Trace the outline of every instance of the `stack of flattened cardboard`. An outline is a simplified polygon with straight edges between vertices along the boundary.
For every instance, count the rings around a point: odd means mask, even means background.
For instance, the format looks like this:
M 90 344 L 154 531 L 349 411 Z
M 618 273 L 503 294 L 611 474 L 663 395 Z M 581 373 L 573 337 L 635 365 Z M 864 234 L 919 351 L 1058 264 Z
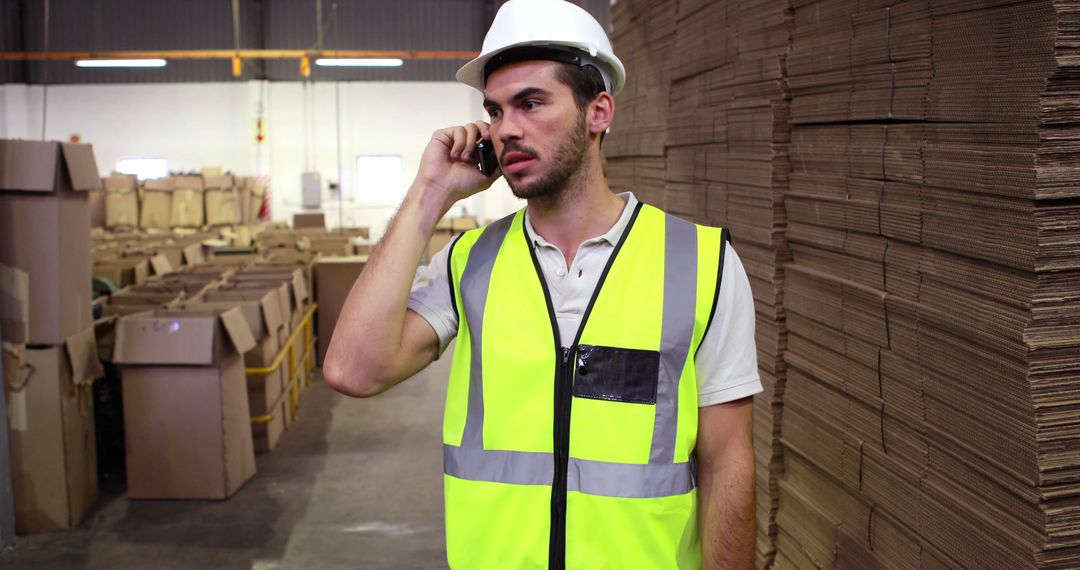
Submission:
M 641 199 L 695 222 L 729 228 L 739 257 L 752 283 L 757 321 L 758 362 L 765 393 L 755 399 L 755 455 L 757 462 L 758 561 L 764 565 L 771 560 L 774 548 L 776 496 L 775 477 L 780 465 L 780 448 L 776 439 L 785 372 L 782 355 L 785 343 L 781 266 L 787 258 L 782 199 L 788 176 L 788 98 L 782 75 L 789 36 L 789 17 L 784 3 L 676 2 L 617 3 L 613 9 L 615 51 L 626 63 L 630 80 L 618 100 L 618 111 L 610 140 L 605 142 L 610 186 L 617 191 L 632 190 Z
M 1046 94 L 1076 78 L 1054 58 L 1058 16 L 1052 3 L 952 2 L 931 7 L 925 2 L 905 2 L 882 8 L 849 2 L 813 2 L 796 7 L 789 72 L 792 89 L 792 175 L 786 205 L 793 263 L 787 267 L 784 304 L 788 319 L 788 379 L 781 432 L 787 468 L 780 484 L 778 559 L 794 567 L 848 565 L 859 567 L 1075 567 L 1080 561 L 1076 481 L 1080 471 L 1080 418 L 1074 413 L 1080 317 L 1074 303 L 1080 296 L 1079 193 L 1041 175 L 1039 167 L 1052 161 L 1058 174 L 1065 160 L 1046 144 L 1060 136 L 1039 126 Z M 862 70 L 889 68 L 888 88 Z
M 631 79 L 618 96 L 618 109 L 615 122 L 602 145 L 607 162 L 606 169 L 611 187 L 617 191 L 633 191 L 640 200 L 664 208 L 664 192 L 665 144 L 670 86 L 670 60 L 675 48 L 676 2 L 672 0 L 660 0 L 648 2 L 617 3 L 612 7 L 613 23 L 612 42 Z
M 1080 366 L 1080 193 L 1076 185 L 1077 120 L 1075 46 L 1080 37 L 1072 9 L 1049 1 L 968 0 L 724 2 L 650 0 L 615 4 L 613 39 L 630 77 L 607 147 L 609 184 L 696 220 L 730 226 L 757 300 L 759 358 L 768 393 L 756 400 L 775 403 L 754 425 L 757 451 L 772 445 L 771 483 L 762 495 L 777 500 L 757 562 L 760 567 L 1080 567 L 1080 416 L 1074 411 Z M 647 145 L 657 124 L 667 124 L 663 153 Z M 661 160 L 661 193 L 641 174 L 654 169 Z M 644 98 L 667 114 L 636 110 Z M 770 373 L 770 354 L 781 360 Z
M 10 431 L 16 530 L 20 535 L 77 526 L 98 497 L 98 488 L 91 385 L 103 373 L 96 354 L 91 314 L 89 237 L 90 231 L 88 191 L 99 187 L 100 181 L 90 146 L 49 142 L 0 140 L 0 324 L 3 340 L 4 385 Z

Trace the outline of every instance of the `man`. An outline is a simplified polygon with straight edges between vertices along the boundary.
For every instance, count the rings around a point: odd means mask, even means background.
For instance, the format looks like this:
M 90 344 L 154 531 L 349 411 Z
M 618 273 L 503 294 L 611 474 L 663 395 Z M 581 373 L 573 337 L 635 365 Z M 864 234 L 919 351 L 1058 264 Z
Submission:
M 425 149 L 417 178 L 342 311 L 324 363 L 324 375 L 334 389 L 360 398 L 378 394 L 426 367 L 457 336 L 444 420 L 447 552 L 452 568 L 750 568 L 754 557 L 754 463 L 751 439 L 752 395 L 762 390 L 755 367 L 753 302 L 745 272 L 720 229 L 696 226 L 638 202 L 632 194 L 612 194 L 602 173 L 601 139 L 614 118 L 614 99 L 626 76 L 601 26 L 583 10 L 561 0 L 510 0 L 498 11 L 479 57 L 458 71 L 458 79 L 481 90 L 490 121 L 437 130 Z M 479 230 L 466 232 L 434 257 L 430 265 L 415 271 L 436 222 L 459 200 L 488 187 L 501 174 L 518 197 L 528 200 L 527 208 Z M 488 178 L 477 170 L 474 146 L 482 139 L 492 140 L 501 170 Z

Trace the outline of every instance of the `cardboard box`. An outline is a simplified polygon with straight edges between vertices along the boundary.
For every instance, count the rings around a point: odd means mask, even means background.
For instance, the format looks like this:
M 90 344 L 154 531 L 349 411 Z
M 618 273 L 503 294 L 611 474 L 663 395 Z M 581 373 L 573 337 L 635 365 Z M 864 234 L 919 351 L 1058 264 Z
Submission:
M 282 314 L 286 316 L 287 326 L 281 340 L 283 346 L 288 338 L 298 327 L 309 305 L 309 295 L 306 282 L 298 269 L 272 271 L 258 271 L 246 270 L 232 275 L 229 281 L 219 287 L 220 291 L 247 292 L 247 294 L 258 293 L 268 290 L 275 290 L 278 294 L 282 308 Z M 305 345 L 304 335 L 300 333 L 294 338 L 292 347 L 297 363 L 301 363 L 308 349 Z M 303 380 L 307 378 L 306 369 L 301 366 L 294 377 L 283 377 L 287 388 L 295 383 L 298 389 L 304 386 Z
M 182 248 L 184 264 L 190 266 L 199 265 L 204 263 L 205 259 L 203 251 L 203 247 L 201 243 L 194 243 Z
M 138 183 L 135 176 L 121 174 L 113 172 L 108 178 L 104 179 L 105 191 L 104 199 L 105 219 L 104 227 L 122 229 L 134 228 L 140 225 L 138 197 L 137 190 Z
M 101 184 L 90 145 L 49 142 L 0 140 L 0 266 L 6 266 L 5 275 L 25 274 L 27 298 L 13 298 L 7 284 L 0 284 L 0 313 L 3 337 L 8 342 L 55 345 L 90 326 L 91 262 L 89 247 L 90 223 L 87 192 Z
M 234 178 L 231 174 L 222 174 L 208 175 L 205 171 L 202 178 L 203 184 L 203 188 L 206 190 L 219 189 L 233 189 L 236 185 Z
M 168 244 L 164 245 L 159 245 L 154 247 L 155 254 L 164 255 L 167 259 L 171 267 L 175 270 L 181 267 L 184 263 L 183 246 L 176 244 Z
M 256 346 L 249 327 L 240 309 L 225 310 L 157 311 L 128 316 L 117 321 L 113 361 L 121 366 L 127 451 L 128 497 L 135 499 L 224 499 L 232 495 L 256 472 L 249 416 L 243 354 Z
M 172 192 L 152 189 L 146 186 L 142 198 L 139 227 L 147 229 L 169 229 L 172 218 Z
M 90 222 L 91 228 L 102 228 L 106 227 L 106 192 L 102 189 L 91 189 L 88 194 L 88 204 L 90 216 Z
M 255 286 L 259 283 L 269 283 L 275 286 L 285 282 L 288 289 L 287 305 L 290 310 L 285 314 L 289 316 L 290 329 L 295 328 L 310 304 L 311 298 L 308 282 L 301 270 L 294 267 L 260 267 L 258 268 L 248 268 L 231 276 L 232 281 L 239 287 L 248 286 Z
M 340 312 L 348 295 L 368 260 L 367 256 L 351 256 L 336 258 L 321 258 L 316 260 L 313 267 L 315 286 L 315 301 L 318 305 L 317 318 L 318 356 L 316 361 L 321 366 Z
M 331 237 L 317 237 L 309 238 L 309 251 L 319 255 L 335 256 L 346 255 L 351 255 L 353 252 L 353 247 L 349 237 L 342 236 L 335 236 Z
M 118 259 L 97 261 L 92 266 L 92 276 L 107 279 L 118 287 L 125 287 L 133 285 L 140 285 L 148 280 L 150 269 L 150 265 L 147 259 L 131 258 L 122 258 Z
M 314 228 L 325 229 L 326 226 L 324 213 L 318 212 L 320 213 L 295 213 L 293 219 L 293 229 L 310 228 Z
M 219 189 L 207 189 L 204 193 L 205 198 L 206 220 L 207 225 L 214 226 L 239 224 L 241 220 L 241 213 L 238 193 L 232 188 L 223 188 Z
M 436 229 L 429 240 L 426 250 L 427 259 L 430 260 L 437 253 L 445 247 L 454 237 L 456 233 L 448 229 Z
M 259 293 L 236 291 L 210 291 L 188 307 L 204 306 L 223 309 L 235 307 L 242 311 L 256 341 L 256 347 L 245 354 L 245 368 L 266 368 L 272 365 L 281 347 L 280 340 L 287 337 L 287 325 L 281 312 L 280 300 L 276 291 L 271 290 Z M 260 418 L 267 421 L 252 424 L 252 433 L 256 451 L 272 451 L 285 427 L 285 417 L 280 412 L 287 386 L 283 379 L 287 372 L 287 364 L 283 362 L 274 372 L 266 375 L 247 375 L 247 384 L 249 410 L 252 418 Z
M 203 225 L 204 215 L 204 208 L 202 192 L 194 189 L 183 188 L 174 190 L 172 194 L 172 206 L 171 227 L 180 227 L 196 228 Z
M 92 382 L 103 375 L 97 352 L 93 326 L 65 340 L 62 345 L 43 348 L 6 347 L 3 353 L 6 400 L 8 404 L 16 527 L 19 535 L 76 527 L 99 496 L 92 391 Z

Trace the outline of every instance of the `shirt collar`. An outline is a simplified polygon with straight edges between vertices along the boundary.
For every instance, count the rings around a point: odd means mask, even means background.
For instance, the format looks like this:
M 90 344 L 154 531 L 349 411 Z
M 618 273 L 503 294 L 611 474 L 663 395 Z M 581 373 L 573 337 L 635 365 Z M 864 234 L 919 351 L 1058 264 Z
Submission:
M 626 203 L 620 216 L 611 228 L 601 235 L 585 240 L 582 245 L 606 241 L 614 247 L 622 236 L 639 201 L 632 192 L 623 192 L 615 195 L 625 199 Z M 524 222 L 528 235 L 532 236 L 536 244 L 540 246 L 554 246 L 535 230 L 531 223 L 529 209 L 525 210 Z

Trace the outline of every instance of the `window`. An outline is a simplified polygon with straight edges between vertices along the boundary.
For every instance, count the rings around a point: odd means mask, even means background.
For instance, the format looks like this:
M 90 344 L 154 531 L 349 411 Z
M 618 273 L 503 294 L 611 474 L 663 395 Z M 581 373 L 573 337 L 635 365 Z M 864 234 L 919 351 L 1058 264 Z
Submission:
M 400 203 L 404 196 L 404 189 L 402 185 L 402 163 L 400 155 L 362 155 L 357 157 L 357 174 L 354 188 L 356 200 L 365 203 L 396 205 Z
M 139 180 L 162 178 L 169 176 L 166 160 L 162 158 L 122 158 L 117 161 L 116 171 L 125 174 L 136 175 Z

